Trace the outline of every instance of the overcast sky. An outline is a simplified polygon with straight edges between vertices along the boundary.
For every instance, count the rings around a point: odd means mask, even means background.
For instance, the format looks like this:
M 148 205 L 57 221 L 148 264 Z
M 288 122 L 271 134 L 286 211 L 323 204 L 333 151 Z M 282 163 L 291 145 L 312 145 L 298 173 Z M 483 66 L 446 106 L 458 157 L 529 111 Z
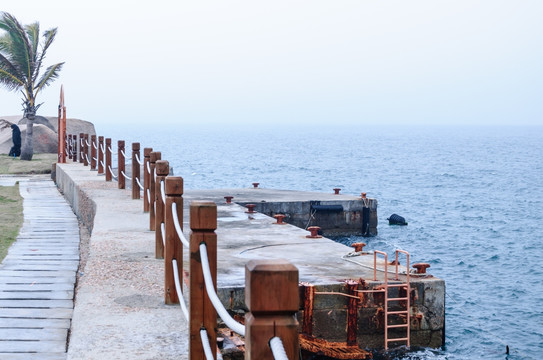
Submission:
M 60 86 L 64 85 L 68 115 L 100 124 L 141 121 L 189 123 L 297 123 L 440 124 L 459 123 L 496 124 L 543 124 L 543 0 L 466 0 L 376 1 L 312 0 L 236 1 L 174 0 L 134 1 L 3 0 L 0 10 L 10 12 L 25 24 L 39 20 L 42 30 L 58 26 L 58 35 L 48 54 L 47 63 L 66 61 L 61 77 L 42 93 L 37 100 L 45 103 L 40 110 L 42 115 L 56 115 Z M 0 115 L 20 114 L 20 95 L 0 88 Z

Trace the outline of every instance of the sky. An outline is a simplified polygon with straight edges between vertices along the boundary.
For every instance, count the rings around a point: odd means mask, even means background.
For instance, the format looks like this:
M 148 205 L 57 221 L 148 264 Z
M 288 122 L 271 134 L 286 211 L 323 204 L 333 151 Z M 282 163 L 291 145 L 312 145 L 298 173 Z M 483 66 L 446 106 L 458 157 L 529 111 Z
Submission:
M 97 126 L 113 123 L 202 124 L 276 124 L 281 125 L 356 124 L 456 124 L 543 125 L 543 0 L 418 0 L 365 1 L 335 0 L 215 1 L 157 0 L 144 2 L 119 0 L 70 1 L 66 0 L 2 0 L 0 10 L 12 13 L 24 25 L 38 20 L 42 30 L 58 26 L 58 34 L 46 57 L 46 65 L 64 61 L 65 65 L 59 78 L 38 97 L 41 115 L 56 116 L 61 83 L 64 87 L 68 116 L 91 121 Z M 0 88 L 0 116 L 21 114 L 21 95 Z

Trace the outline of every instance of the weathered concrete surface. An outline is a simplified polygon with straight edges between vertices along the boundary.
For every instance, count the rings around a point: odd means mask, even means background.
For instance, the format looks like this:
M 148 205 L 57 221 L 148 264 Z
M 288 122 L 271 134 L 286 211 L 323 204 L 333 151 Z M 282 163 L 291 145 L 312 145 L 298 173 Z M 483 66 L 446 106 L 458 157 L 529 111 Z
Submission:
M 345 279 L 359 281 L 358 289 L 371 289 L 383 281 L 383 271 L 378 271 L 378 281 L 373 283 L 373 255 L 363 255 L 345 258 L 353 249 L 325 238 L 315 239 L 306 238 L 308 232 L 292 225 L 275 225 L 275 220 L 262 214 L 247 214 L 245 207 L 235 204 L 226 204 L 223 196 L 234 195 L 234 201 L 256 202 L 277 200 L 317 200 L 338 199 L 336 194 L 312 194 L 261 189 L 224 190 L 185 191 L 184 232 L 188 238 L 189 232 L 187 208 L 192 200 L 207 200 L 216 202 L 218 206 L 218 280 L 219 296 L 227 308 L 243 311 L 244 266 L 250 259 L 287 259 L 298 267 L 301 280 L 315 285 L 318 292 L 345 292 Z M 104 307 L 108 313 L 114 309 L 115 299 L 126 298 L 119 293 L 120 288 L 130 291 L 121 279 L 131 274 L 116 275 L 114 279 L 105 280 L 103 272 L 98 270 L 103 261 L 120 261 L 134 252 L 148 256 L 145 261 L 150 266 L 162 267 L 157 261 L 153 260 L 154 234 L 146 230 L 149 224 L 148 215 L 143 213 L 141 200 L 130 200 L 130 192 L 126 190 L 116 190 L 116 182 L 106 183 L 103 178 L 80 164 L 59 164 L 57 171 L 58 185 L 77 206 L 81 207 L 83 203 L 78 200 L 84 195 L 96 203 L 96 213 L 88 267 L 81 283 L 81 293 L 78 297 L 74 314 L 74 341 L 78 345 L 70 345 L 69 354 L 83 353 L 91 350 L 82 340 L 104 329 L 103 321 L 110 320 L 107 329 L 115 327 L 112 323 L 124 321 L 125 314 L 116 310 L 101 319 L 99 308 Z M 412 345 L 439 347 L 442 341 L 444 326 L 444 282 L 432 276 L 413 278 L 411 296 L 413 303 L 411 314 L 420 316 L 413 320 Z M 331 341 L 345 341 L 347 298 L 340 295 L 315 295 L 313 334 Z M 358 306 L 358 342 L 363 346 L 382 347 L 384 338 L 382 313 L 383 305 L 382 297 L 370 294 L 363 297 Z M 181 312 L 176 308 L 168 315 L 159 313 L 162 309 L 158 307 L 148 311 L 155 313 L 155 318 L 164 319 L 179 315 L 179 323 L 183 322 Z M 132 329 L 142 336 L 153 336 L 152 326 L 144 326 L 145 329 Z M 161 286 L 162 276 L 157 276 L 157 287 Z M 140 311 L 129 320 L 136 322 Z M 383 269 L 384 265 L 381 261 L 378 268 Z M 79 326 L 76 321 L 87 322 Z M 124 341 L 121 336 L 116 341 Z M 99 281 L 99 288 L 94 282 Z
M 78 285 L 68 350 L 68 359 L 186 359 L 188 351 L 188 337 L 187 324 L 178 306 L 165 306 L 163 300 L 163 263 L 154 259 L 154 233 L 147 230 L 148 218 L 142 211 L 140 201 L 132 201 L 128 190 L 118 190 L 115 182 L 106 183 L 102 177 L 79 164 L 58 164 L 57 169 L 57 185 L 74 207 L 78 215 L 83 215 L 81 220 L 93 223 L 91 237 L 89 243 L 89 255 Z

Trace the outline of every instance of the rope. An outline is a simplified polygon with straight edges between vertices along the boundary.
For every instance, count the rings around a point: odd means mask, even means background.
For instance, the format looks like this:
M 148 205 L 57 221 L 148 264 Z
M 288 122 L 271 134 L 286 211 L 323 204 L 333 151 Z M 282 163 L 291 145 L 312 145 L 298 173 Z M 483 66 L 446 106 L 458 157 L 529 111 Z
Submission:
M 108 150 L 112 153 L 113 153 L 112 149 L 109 145 Z
M 178 271 L 178 267 L 176 259 L 173 259 L 172 261 L 174 277 L 175 284 L 177 295 L 178 296 L 181 308 L 186 320 L 188 321 L 189 317 L 187 308 L 185 302 L 184 298 L 183 298 L 180 284 Z
M 100 161 L 101 166 L 104 167 L 105 165 L 103 161 Z
M 110 165 L 108 165 L 108 170 L 109 168 L 110 174 L 111 174 L 113 178 L 117 179 L 119 177 L 115 175 L 114 176 L 112 169 Z
M 151 173 L 151 171 L 150 166 L 148 161 L 146 165 L 147 167 L 147 171 L 150 175 Z
M 140 188 L 140 190 L 144 190 L 144 188 L 141 184 L 139 178 L 136 177 L 135 179 L 137 183 Z
M 164 180 L 161 180 L 161 195 L 163 203 L 164 204 L 166 204 L 165 187 L 165 183 Z
M 177 205 L 174 201 L 172 204 L 172 212 L 174 223 L 175 228 L 179 238 L 183 245 L 187 248 L 189 248 L 189 243 L 185 237 L 181 229 L 181 228 L 177 214 Z
M 126 158 L 126 154 L 125 153 L 121 148 L 120 151 L 124 158 Z
M 105 153 L 105 144 L 101 144 L 103 145 L 100 145 L 100 150 L 101 148 L 102 153 Z
M 90 143 L 86 140 L 85 139 L 86 146 L 90 146 Z
M 132 180 L 132 177 L 127 176 L 124 172 L 125 171 L 121 171 L 121 173 L 126 179 L 131 180 Z
M 85 154 L 85 156 L 87 163 L 91 163 L 90 162 L 89 158 L 87 154 Z
M 151 190 L 147 189 L 147 195 L 148 203 L 151 203 L 150 191 Z
M 93 157 L 93 160 L 95 161 L 99 160 L 95 157 Z
M 282 341 L 279 337 L 274 337 L 270 339 L 269 344 L 270 348 L 271 348 L 274 359 L 279 360 L 284 360 L 282 359 L 288 360 Z
M 165 246 L 165 224 L 163 221 L 161 224 L 161 235 L 164 248 Z
M 139 156 L 140 155 L 136 153 L 135 155 L 136 161 L 140 164 L 138 165 L 142 165 L 144 164 L 140 161 Z
M 216 293 L 213 285 L 213 281 L 211 276 L 208 258 L 207 253 L 207 249 L 205 243 L 201 243 L 199 247 L 202 268 L 206 290 L 208 295 L 218 314 L 228 327 L 240 335 L 245 336 L 245 327 L 233 319 L 224 307 L 218 297 Z
M 207 331 L 203 327 L 200 331 L 200 335 L 204 352 L 206 359 L 207 360 L 214 360 L 213 352 L 212 351 L 207 334 Z
M 93 143 L 93 146 L 96 151 L 98 148 L 97 143 Z

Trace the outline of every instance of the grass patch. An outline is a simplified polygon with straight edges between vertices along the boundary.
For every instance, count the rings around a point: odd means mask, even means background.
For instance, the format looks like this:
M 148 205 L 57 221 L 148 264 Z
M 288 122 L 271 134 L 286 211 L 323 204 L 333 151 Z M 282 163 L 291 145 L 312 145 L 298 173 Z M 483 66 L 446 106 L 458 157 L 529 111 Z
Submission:
M 18 158 L 14 158 L 4 154 L 0 155 L 0 174 L 14 174 L 18 175 L 25 174 L 46 174 L 51 173 L 53 163 L 57 162 L 57 154 L 44 153 L 42 154 L 34 154 L 32 161 L 23 161 Z
M 19 192 L 19 187 L 18 183 L 14 186 L 0 186 L 0 261 L 2 261 L 6 255 L 9 247 L 15 241 L 23 222 L 23 200 Z

